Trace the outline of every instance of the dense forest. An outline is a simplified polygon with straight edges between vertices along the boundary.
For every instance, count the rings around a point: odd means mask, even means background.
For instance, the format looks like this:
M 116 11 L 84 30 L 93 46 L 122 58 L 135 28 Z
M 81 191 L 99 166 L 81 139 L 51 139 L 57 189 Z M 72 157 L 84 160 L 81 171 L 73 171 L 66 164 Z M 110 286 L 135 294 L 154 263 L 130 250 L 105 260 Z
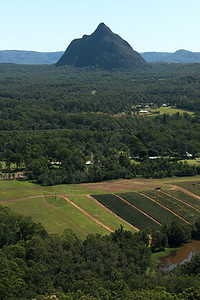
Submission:
M 155 268 L 151 258 L 151 253 L 163 249 L 167 246 L 179 246 L 193 238 L 200 239 L 200 224 L 199 220 L 193 226 L 173 223 L 169 226 L 163 226 L 162 230 L 154 232 L 152 236 L 152 242 L 149 246 L 149 231 L 142 231 L 134 233 L 124 230 L 122 226 L 108 236 L 89 234 L 84 241 L 79 240 L 70 230 L 65 230 L 62 235 L 49 235 L 41 224 L 36 224 L 29 218 L 11 212 L 8 208 L 0 207 L 0 299 L 4 300 L 17 299 L 67 299 L 71 300 L 80 299 L 198 299 L 200 295 L 199 266 L 199 254 L 195 255 L 190 262 L 178 267 L 165 276 Z
M 70 123 L 72 127 L 80 127 L 80 129 L 75 129 L 47 131 L 26 131 L 4 132 L 0 133 L 0 161 L 6 161 L 7 172 L 12 171 L 11 166 L 12 163 L 16 164 L 18 170 L 22 169 L 28 170 L 32 179 L 44 185 L 49 185 L 63 183 L 71 183 L 90 182 L 122 178 L 132 178 L 138 176 L 142 176 L 146 178 L 158 178 L 176 176 L 190 176 L 200 174 L 200 166 L 177 161 L 178 159 L 186 158 L 185 154 L 187 150 L 195 156 L 199 156 L 200 142 L 200 116 L 192 117 L 187 114 L 182 116 L 178 114 L 171 116 L 165 115 L 156 117 L 155 119 L 151 118 L 142 119 L 129 117 L 125 118 L 115 118 L 105 115 L 100 115 L 98 119 L 92 114 L 85 114 L 84 116 L 74 115 Z M 151 156 L 157 156 L 157 159 L 150 159 Z M 85 162 L 90 162 L 89 166 Z
M 200 154 L 200 92 L 199 88 L 200 78 L 200 71 L 199 64 L 151 64 L 143 69 L 121 71 L 117 70 L 109 71 L 92 68 L 84 68 L 80 69 L 71 67 L 37 66 L 0 64 L 0 161 L 6 162 L 6 171 L 10 179 L 12 170 L 10 167 L 13 162 L 18 170 L 22 169 L 29 172 L 29 177 L 37 182 L 45 185 L 63 183 L 73 183 L 99 181 L 120 178 L 132 178 L 138 176 L 160 178 L 168 176 L 183 176 L 200 174 L 200 167 L 177 161 L 186 158 L 187 151 L 197 158 Z M 144 117 L 137 114 L 136 106 L 144 107 L 148 104 L 159 109 L 162 103 L 195 112 L 192 116 L 186 113 L 177 113 L 171 116 L 167 114 L 161 115 L 157 113 L 150 117 Z M 153 161 L 148 157 L 158 157 Z M 2 173 L 1 178 L 7 177 Z
M 200 71 L 199 64 L 180 65 L 178 64 L 153 64 L 141 70 L 129 71 L 117 71 L 110 72 L 92 68 L 85 68 L 81 69 L 69 67 L 39 66 L 16 65 L 0 64 L 0 130 L 55 129 L 59 129 L 68 128 L 68 114 L 81 113 L 81 114 L 91 112 L 96 113 L 105 113 L 110 115 L 122 113 L 130 114 L 134 105 L 145 105 L 151 103 L 158 107 L 164 103 L 191 110 L 196 112 L 200 112 L 200 92 L 199 88 L 200 78 Z

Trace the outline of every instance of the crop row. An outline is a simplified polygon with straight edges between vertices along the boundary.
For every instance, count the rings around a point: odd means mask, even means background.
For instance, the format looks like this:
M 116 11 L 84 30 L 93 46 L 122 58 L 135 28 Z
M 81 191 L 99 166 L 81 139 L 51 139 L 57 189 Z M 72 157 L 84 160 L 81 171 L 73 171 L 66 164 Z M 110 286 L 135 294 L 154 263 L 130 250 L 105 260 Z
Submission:
M 120 194 L 120 196 L 148 214 L 152 217 L 158 221 L 162 224 L 167 223 L 165 224 L 170 224 L 174 221 L 181 221 L 178 217 L 160 205 L 146 197 L 140 194 L 135 192 L 130 192 L 132 193 L 126 193 Z
M 200 210 L 200 200 L 191 196 L 187 194 L 182 191 L 174 189 L 175 190 L 170 190 L 166 191 L 166 193 L 183 201 L 191 205 Z
M 166 194 L 159 191 L 145 191 L 144 194 L 149 197 L 152 198 L 163 205 L 177 214 L 183 218 L 187 221 L 192 223 L 195 219 L 199 218 L 200 214 L 194 209 L 186 204 Z
M 110 194 L 106 194 L 102 195 L 93 195 L 91 196 L 100 202 L 105 206 L 108 208 L 123 219 L 139 229 L 142 229 L 149 228 L 153 230 L 156 230 L 160 228 L 160 225 L 155 222 L 147 216 L 133 207 L 128 204 L 121 199 L 114 195 Z

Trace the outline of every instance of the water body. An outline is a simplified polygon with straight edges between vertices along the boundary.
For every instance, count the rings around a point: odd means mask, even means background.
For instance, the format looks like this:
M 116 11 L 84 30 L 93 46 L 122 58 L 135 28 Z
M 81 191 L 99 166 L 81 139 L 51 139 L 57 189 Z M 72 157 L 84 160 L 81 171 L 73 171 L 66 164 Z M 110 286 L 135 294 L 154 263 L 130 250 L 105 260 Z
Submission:
M 192 257 L 196 252 L 200 251 L 200 241 L 193 241 L 189 243 L 184 245 L 177 250 L 170 252 L 172 253 L 168 256 L 167 256 L 160 258 L 159 269 L 160 270 L 164 273 L 167 273 L 173 269 L 179 264 L 183 264 L 185 262 L 190 261 Z

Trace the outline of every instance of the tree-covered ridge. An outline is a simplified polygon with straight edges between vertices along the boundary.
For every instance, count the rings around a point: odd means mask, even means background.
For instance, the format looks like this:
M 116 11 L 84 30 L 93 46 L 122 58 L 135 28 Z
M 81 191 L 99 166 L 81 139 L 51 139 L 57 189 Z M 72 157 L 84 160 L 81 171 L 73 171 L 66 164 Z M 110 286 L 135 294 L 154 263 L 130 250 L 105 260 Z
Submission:
M 40 224 L 36 224 L 29 218 L 15 214 L 6 208 L 0 207 L 0 294 L 2 300 L 19 299 L 58 299 L 132 299 L 195 299 L 199 294 L 199 279 L 198 275 L 199 263 L 199 255 L 195 256 L 192 261 L 178 268 L 166 277 L 161 275 L 154 267 L 151 260 L 151 251 L 158 251 L 167 245 L 167 241 L 171 245 L 179 246 L 193 237 L 199 238 L 199 221 L 191 227 L 188 225 L 182 225 L 174 223 L 170 226 L 164 227 L 161 232 L 157 231 L 153 234 L 151 247 L 149 247 L 149 235 L 144 231 L 133 233 L 124 230 L 122 226 L 108 236 L 89 234 L 84 241 L 79 240 L 70 230 L 66 230 L 62 235 L 49 235 Z

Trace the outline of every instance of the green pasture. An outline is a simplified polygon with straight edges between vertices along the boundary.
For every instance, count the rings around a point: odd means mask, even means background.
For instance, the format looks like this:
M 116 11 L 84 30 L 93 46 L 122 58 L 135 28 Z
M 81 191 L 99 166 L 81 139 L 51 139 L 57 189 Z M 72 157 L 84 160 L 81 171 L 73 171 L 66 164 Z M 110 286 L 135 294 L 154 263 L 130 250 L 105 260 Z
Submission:
M 120 196 L 146 213 L 155 219 L 162 224 L 167 223 L 165 224 L 170 224 L 174 221 L 181 221 L 178 217 L 167 210 L 163 207 L 144 196 L 134 192 L 130 193 L 126 193 L 120 194 Z
M 2 205 L 9 207 L 14 211 L 22 214 L 27 216 L 31 216 L 34 221 L 42 223 L 43 225 L 49 233 L 62 233 L 65 228 L 71 228 L 75 233 L 78 237 L 82 238 L 86 235 L 90 233 L 98 233 L 107 234 L 110 232 L 104 228 L 101 228 L 101 226 L 87 216 L 77 208 L 65 200 L 64 198 L 55 196 L 51 196 L 49 197 L 29 198 L 12 202 L 6 202 Z
M 150 109 L 149 112 L 151 114 L 146 115 L 148 116 L 157 115 L 156 111 L 157 112 L 159 112 L 159 115 L 168 114 L 168 115 L 172 115 L 178 113 L 182 114 L 185 113 L 192 115 L 195 113 L 187 110 L 180 109 L 170 106 L 167 107 L 162 107 L 155 109 Z
M 197 176 L 191 176 L 175 177 L 177 176 L 166 178 L 156 179 L 155 181 L 158 185 L 159 187 L 159 183 L 165 185 L 167 189 L 172 185 L 180 185 L 181 187 L 181 183 L 183 185 L 182 187 L 186 186 L 188 184 L 189 187 L 191 182 L 192 183 L 199 183 L 200 185 L 200 175 L 195 175 Z M 162 190 L 164 187 L 165 186 L 162 186 Z
M 119 229 L 120 225 L 122 225 L 125 230 L 133 231 L 133 228 L 130 226 L 125 222 L 117 218 L 112 214 L 96 203 L 96 202 L 89 198 L 85 196 L 70 196 L 68 198 L 80 207 L 86 211 L 98 220 L 104 224 L 109 227 L 113 230 Z
M 200 166 L 200 160 L 192 159 L 187 159 L 185 160 L 180 160 L 177 162 L 182 162 L 182 163 L 186 162 L 190 165 L 193 165 Z
M 31 216 L 32 219 L 36 222 L 40 222 L 45 228 L 49 233 L 62 233 L 64 229 L 69 228 L 73 229 L 74 232 L 80 237 L 82 237 L 82 233 L 79 231 L 66 220 L 56 213 L 56 209 L 55 211 L 49 207 L 47 207 L 46 202 L 43 197 L 39 198 L 33 198 L 15 201 L 16 202 L 9 202 L 2 205 L 9 207 L 14 211 L 18 213 L 22 214 L 26 216 Z
M 120 217 L 139 229 L 144 229 L 149 228 L 153 230 L 157 230 L 160 229 L 160 225 L 159 225 L 155 222 L 143 214 L 133 207 L 129 205 L 122 200 L 116 196 L 112 194 L 107 194 L 102 195 L 93 195 L 93 197 L 111 210 Z
M 35 196 L 56 195 L 54 194 L 61 195 L 84 195 L 93 193 L 103 193 L 103 191 L 88 188 L 84 186 L 75 184 L 51 186 L 44 187 L 36 184 L 34 184 L 28 181 L 6 180 L 0 180 L 0 202 L 14 199 L 18 199 L 27 197 L 31 196 Z
M 148 191 L 150 192 L 145 191 L 144 194 L 152 198 L 166 207 L 176 213 L 187 221 L 193 223 L 195 219 L 198 219 L 200 215 L 196 210 L 186 204 L 179 201 L 173 198 L 169 195 L 164 194 L 158 191 Z

